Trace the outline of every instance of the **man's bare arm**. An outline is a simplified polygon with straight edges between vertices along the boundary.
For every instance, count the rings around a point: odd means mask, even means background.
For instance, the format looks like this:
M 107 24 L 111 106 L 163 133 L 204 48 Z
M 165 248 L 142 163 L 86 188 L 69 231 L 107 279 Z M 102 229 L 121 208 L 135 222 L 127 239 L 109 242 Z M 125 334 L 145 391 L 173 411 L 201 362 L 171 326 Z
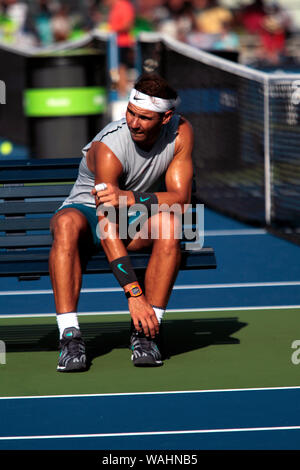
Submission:
M 122 172 L 122 165 L 116 157 L 106 145 L 100 142 L 93 143 L 87 155 L 87 162 L 89 169 L 95 174 L 95 186 L 100 183 L 104 183 L 107 185 L 118 185 L 118 180 Z M 118 231 L 118 225 L 111 223 L 107 223 L 105 227 L 107 231 L 106 237 L 101 239 L 101 243 L 109 262 L 116 258 L 127 255 L 127 252 L 122 241 L 116 235 Z M 94 189 L 92 192 L 95 197 L 96 206 L 97 208 L 103 204 L 103 202 L 99 196 L 101 192 L 97 193 Z M 101 216 L 98 209 L 98 218 L 100 225 L 104 218 L 104 215 Z
M 170 164 L 165 178 L 167 192 L 156 192 L 159 204 L 166 204 L 170 206 L 173 204 L 178 204 L 182 205 L 190 203 L 193 173 L 192 152 L 194 140 L 192 126 L 185 120 L 181 120 L 178 133 L 175 144 L 175 155 L 173 160 Z
M 89 169 L 95 174 L 95 186 L 100 183 L 106 183 L 107 189 L 98 194 L 101 198 L 101 203 L 110 206 L 118 207 L 119 203 L 119 197 L 126 197 L 127 202 L 127 206 L 132 205 L 134 200 L 132 191 L 128 191 L 120 190 L 119 185 L 119 179 L 122 174 L 123 170 L 122 164 L 110 149 L 102 142 L 94 142 L 87 155 L 87 162 Z M 96 197 L 96 190 L 92 192 Z M 96 204 L 98 204 L 96 198 Z
M 121 163 L 109 148 L 104 144 L 98 143 L 93 145 L 88 153 L 87 158 L 88 167 L 95 175 L 95 185 L 102 183 L 106 183 L 107 189 L 99 192 L 93 191 L 97 207 L 102 204 L 108 207 L 119 208 L 118 201 L 119 196 L 127 197 L 129 200 L 128 205 L 134 204 L 133 195 L 131 191 L 123 191 L 119 189 L 119 179 L 122 174 L 123 170 Z M 135 298 L 130 298 L 128 301 L 130 313 L 136 330 L 141 331 L 141 326 L 147 336 L 150 334 L 153 338 L 159 331 L 159 324 L 153 309 L 146 300 L 145 295 Z M 103 248 L 109 262 L 128 255 L 127 250 L 122 240 L 120 239 L 118 221 L 112 221 L 102 213 L 98 214 L 99 224 L 105 222 L 105 236 L 102 237 L 101 242 Z M 132 287 L 133 283 L 129 283 L 123 286 L 125 293 Z

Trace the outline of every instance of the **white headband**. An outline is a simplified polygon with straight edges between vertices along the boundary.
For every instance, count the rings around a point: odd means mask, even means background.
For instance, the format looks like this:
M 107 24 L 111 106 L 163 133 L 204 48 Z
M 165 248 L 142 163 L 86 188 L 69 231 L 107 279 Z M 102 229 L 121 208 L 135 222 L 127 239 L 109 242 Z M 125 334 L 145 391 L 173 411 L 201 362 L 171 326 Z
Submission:
M 133 88 L 130 94 L 129 102 L 137 106 L 147 110 L 156 112 L 163 113 L 179 105 L 180 100 L 179 97 L 176 99 L 165 99 L 157 97 L 150 96 L 139 91 Z

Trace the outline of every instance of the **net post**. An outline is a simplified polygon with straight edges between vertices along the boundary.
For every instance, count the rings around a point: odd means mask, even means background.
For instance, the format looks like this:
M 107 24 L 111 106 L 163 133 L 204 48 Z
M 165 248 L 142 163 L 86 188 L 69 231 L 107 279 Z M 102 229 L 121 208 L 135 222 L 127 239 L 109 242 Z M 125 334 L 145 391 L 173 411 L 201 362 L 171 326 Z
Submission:
M 265 219 L 266 225 L 271 225 L 271 172 L 270 149 L 270 103 L 269 99 L 270 95 L 269 88 L 270 90 L 270 81 L 268 76 L 264 80 L 264 169 L 265 191 Z
M 119 52 L 117 44 L 117 38 L 116 33 L 110 33 L 108 37 L 107 44 L 108 69 L 109 78 L 110 82 L 110 101 L 115 101 L 117 98 L 117 92 L 113 89 L 118 80 L 119 68 Z
M 0 364 L 6 364 L 6 346 L 4 341 L 0 340 Z
M 0 104 L 6 104 L 6 85 L 4 81 L 0 80 Z

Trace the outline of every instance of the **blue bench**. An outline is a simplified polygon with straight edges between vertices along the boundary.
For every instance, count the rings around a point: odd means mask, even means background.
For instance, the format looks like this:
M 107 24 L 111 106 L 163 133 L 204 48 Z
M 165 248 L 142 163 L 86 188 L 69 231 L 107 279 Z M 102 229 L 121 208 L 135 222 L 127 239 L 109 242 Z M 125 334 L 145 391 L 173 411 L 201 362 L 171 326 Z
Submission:
M 80 158 L 72 159 L 62 159 L 26 160 L 4 161 L 0 162 L 0 276 L 12 276 L 17 277 L 21 280 L 37 279 L 41 276 L 49 275 L 48 260 L 52 239 L 49 229 L 50 218 L 68 194 L 77 176 Z M 205 269 L 216 268 L 216 260 L 213 248 L 207 246 L 197 250 L 189 250 L 183 240 L 181 244 L 182 256 L 181 269 Z M 84 273 L 104 273 L 111 272 L 109 264 L 104 253 L 101 252 L 90 257 L 84 269 Z M 130 255 L 134 269 L 140 272 L 146 269 L 151 252 L 144 251 L 142 252 L 131 252 Z

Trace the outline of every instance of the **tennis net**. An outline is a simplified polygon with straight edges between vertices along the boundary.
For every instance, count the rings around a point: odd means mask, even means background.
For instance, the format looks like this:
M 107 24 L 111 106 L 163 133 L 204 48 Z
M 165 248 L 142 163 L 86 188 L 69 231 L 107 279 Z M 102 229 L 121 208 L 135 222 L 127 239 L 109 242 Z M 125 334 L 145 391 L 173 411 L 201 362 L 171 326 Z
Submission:
M 161 35 L 144 33 L 140 37 L 138 43 L 139 68 L 145 70 L 156 69 L 178 91 L 181 98 L 181 104 L 178 111 L 190 121 L 194 129 L 195 141 L 193 157 L 195 172 L 195 198 L 208 206 L 228 215 L 253 224 L 265 226 L 300 227 L 300 158 L 298 150 L 300 145 L 300 119 L 299 114 L 300 92 L 300 74 L 264 73 L 199 50 L 177 41 Z

